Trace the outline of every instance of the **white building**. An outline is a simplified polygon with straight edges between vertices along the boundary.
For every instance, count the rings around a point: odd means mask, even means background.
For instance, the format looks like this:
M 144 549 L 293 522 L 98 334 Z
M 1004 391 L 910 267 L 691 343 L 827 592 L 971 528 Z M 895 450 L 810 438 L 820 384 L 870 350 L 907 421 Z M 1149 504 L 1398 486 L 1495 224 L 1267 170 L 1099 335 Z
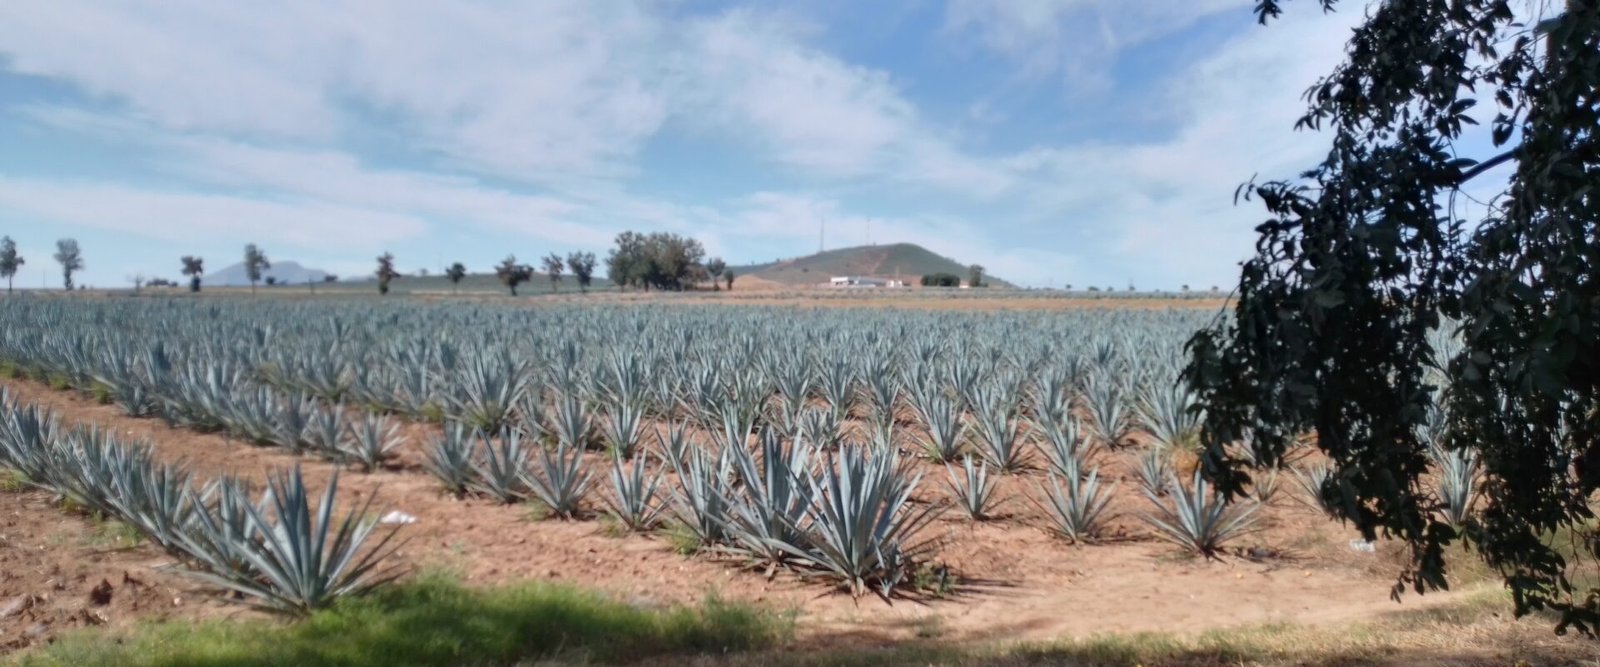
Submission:
M 896 280 L 887 280 L 879 278 L 860 276 L 835 276 L 830 279 L 829 286 L 834 287 L 904 287 L 904 282 Z

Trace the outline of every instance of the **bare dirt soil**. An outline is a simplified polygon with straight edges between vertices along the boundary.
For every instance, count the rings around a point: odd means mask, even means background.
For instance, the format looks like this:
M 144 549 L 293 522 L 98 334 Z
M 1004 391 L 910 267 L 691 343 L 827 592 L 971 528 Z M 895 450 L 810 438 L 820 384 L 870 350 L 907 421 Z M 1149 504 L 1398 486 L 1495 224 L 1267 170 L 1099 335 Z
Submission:
M 996 519 L 978 524 L 947 510 L 926 533 L 938 543 L 932 560 L 949 568 L 958 584 L 946 594 L 884 602 L 875 598 L 851 599 L 823 582 L 744 568 L 728 560 L 678 554 L 664 535 L 616 535 L 605 520 L 540 520 L 528 506 L 448 498 L 420 467 L 422 448 L 439 430 L 428 424 L 406 424 L 404 449 L 393 469 L 370 474 L 341 472 L 341 495 L 354 503 L 377 493 L 376 514 L 398 509 L 419 519 L 402 530 L 407 541 L 398 556 L 413 567 L 457 570 L 469 583 L 487 585 L 530 579 L 558 580 L 608 592 L 623 600 L 645 605 L 698 602 L 710 596 L 797 611 L 799 638 L 826 636 L 870 645 L 932 635 L 951 640 L 1038 640 L 1140 631 L 1185 633 L 1264 623 L 1335 624 L 1448 602 L 1458 593 L 1406 598 L 1403 607 L 1387 597 L 1399 556 L 1381 545 L 1376 554 L 1351 550 L 1353 533 L 1295 501 L 1296 491 L 1286 488 L 1264 513 L 1261 530 L 1237 543 L 1237 552 L 1218 562 L 1186 557 L 1154 536 L 1136 515 L 1149 508 L 1132 476 L 1133 451 L 1107 454 L 1102 475 L 1117 483 L 1113 538 L 1096 545 L 1070 545 L 1046 532 L 1047 519 L 1034 502 L 1043 474 L 1036 472 L 1007 477 L 1000 483 L 1007 500 Z M 183 581 L 154 571 L 163 557 L 147 548 L 104 550 L 84 538 L 94 527 L 47 504 L 37 493 L 3 493 L 0 502 L 6 522 L 0 552 L 6 572 L 35 572 L 18 579 L 0 575 L 0 608 L 19 596 L 43 596 L 48 604 L 0 621 L 0 642 L 9 641 L 48 617 L 52 626 L 86 622 L 98 612 L 114 623 L 131 616 L 189 615 L 196 605 L 220 605 Z M 5 380 L 19 400 L 50 406 L 69 424 L 96 424 L 127 437 L 149 440 L 162 458 L 185 461 L 202 479 L 227 473 L 262 480 L 272 470 L 301 465 L 312 483 L 323 485 L 337 466 L 277 449 L 250 446 L 221 436 L 168 428 L 157 420 L 127 418 L 117 408 L 28 381 Z M 946 474 L 941 466 L 919 463 L 924 479 L 917 496 L 925 502 L 944 502 Z M 109 610 L 89 605 L 87 595 L 103 578 L 115 588 Z M 599 479 L 590 499 L 597 512 L 604 483 Z M 603 475 L 601 455 L 596 454 L 590 469 Z
M 215 594 L 163 568 L 173 562 L 160 551 L 139 542 L 135 534 L 121 527 L 64 511 L 48 493 L 9 486 L 0 492 L 0 653 L 46 642 L 66 629 L 96 626 L 123 627 L 139 619 L 192 618 L 254 613 L 218 600 Z

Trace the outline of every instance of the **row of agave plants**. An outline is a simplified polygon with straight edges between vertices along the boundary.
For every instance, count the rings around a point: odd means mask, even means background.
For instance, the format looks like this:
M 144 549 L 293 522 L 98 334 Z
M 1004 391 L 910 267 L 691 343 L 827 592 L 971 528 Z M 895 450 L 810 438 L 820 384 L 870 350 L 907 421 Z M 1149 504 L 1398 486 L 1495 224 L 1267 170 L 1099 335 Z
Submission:
M 853 419 L 887 434 L 898 427 L 935 460 L 954 461 L 967 448 L 1007 473 L 1024 465 L 1025 439 L 1039 435 L 1032 425 L 1080 413 L 1092 438 L 1116 445 L 1138 430 L 1164 446 L 1192 445 L 1197 419 L 1193 397 L 1176 384 L 1182 340 L 1202 321 L 1194 312 L 1117 310 L 1034 314 L 872 313 L 712 307 L 563 307 L 517 310 L 462 304 L 398 307 L 385 304 L 204 301 L 79 302 L 19 299 L 1 302 L 0 362 L 65 384 L 94 389 L 132 414 L 161 416 L 175 425 L 232 432 L 247 439 L 370 462 L 380 451 L 386 424 L 337 424 L 317 406 L 354 405 L 413 418 L 456 421 L 493 433 L 506 424 L 523 402 L 548 406 L 579 399 L 603 421 L 615 447 L 630 451 L 641 419 L 692 420 L 753 433 L 763 423 L 789 431 L 802 427 L 835 440 Z
M 606 475 L 609 487 L 599 495 L 607 513 L 629 532 L 658 529 L 671 516 L 692 540 L 695 549 L 739 558 L 764 567 L 812 571 L 825 574 L 856 596 L 870 590 L 888 599 L 908 578 L 931 544 L 919 538 L 918 532 L 934 518 L 941 507 L 912 501 L 922 477 L 904 463 L 898 451 L 865 443 L 841 443 L 828 449 L 804 437 L 788 440 L 767 426 L 753 439 L 722 440 L 704 446 L 692 444 L 687 429 L 677 426 L 662 432 L 659 447 L 628 460 L 614 451 Z M 581 513 L 598 477 L 566 436 L 556 436 L 554 446 L 539 446 L 536 427 L 510 426 L 494 437 L 452 426 L 428 450 L 427 468 L 455 495 L 478 494 L 511 504 L 532 497 L 559 518 L 572 518 Z M 668 483 L 667 470 L 676 474 Z
M 509 502 L 533 495 L 558 516 L 571 517 L 594 482 L 579 453 L 599 445 L 615 454 L 607 506 L 626 526 L 642 529 L 671 513 L 705 546 L 777 565 L 802 564 L 834 574 L 858 594 L 870 585 L 885 593 L 903 580 L 909 563 L 927 547 L 913 538 L 932 512 L 909 501 L 918 480 L 900 461 L 902 447 L 948 464 L 951 498 L 978 519 L 994 497 L 991 473 L 1046 467 L 1040 504 L 1058 532 L 1071 540 L 1092 539 L 1103 524 L 1110 493 L 1090 461 L 1098 449 L 1124 444 L 1135 429 L 1153 442 L 1136 469 L 1155 511 L 1142 515 L 1163 536 L 1205 554 L 1252 525 L 1254 506 L 1233 506 L 1211 495 L 1201 480 L 1180 484 L 1167 455 L 1192 444 L 1199 415 L 1176 381 L 1178 345 L 1196 320 L 1190 313 L 1122 311 L 1012 315 L 888 313 L 687 307 L 553 308 L 540 311 L 489 309 L 469 305 L 393 307 L 361 302 L 323 304 L 208 302 L 0 303 L 18 325 L 0 333 L 0 360 L 52 380 L 95 389 L 134 415 L 159 415 L 175 425 L 231 432 L 246 439 L 377 467 L 397 442 L 388 413 L 453 423 L 429 452 L 428 466 L 453 493 L 478 493 Z M 639 458 L 651 420 L 673 426 L 659 435 L 654 475 Z M 1293 474 L 1322 501 L 1336 485 L 1315 468 Z M 1258 481 L 1258 497 L 1272 495 L 1279 477 L 1274 473 Z M 687 437 L 689 422 L 713 436 L 709 445 Z M 675 471 L 676 487 L 662 491 L 662 471 Z M 829 478 L 852 482 L 829 494 Z M 187 333 L 140 339 L 153 330 Z
M 381 531 L 376 521 L 366 518 L 373 499 L 341 516 L 336 514 L 337 474 L 328 483 L 319 499 L 309 491 L 298 467 L 273 476 L 255 499 L 250 483 L 229 476 L 203 482 L 181 465 L 160 461 L 144 443 L 124 442 L 107 431 L 82 427 L 66 428 L 52 411 L 14 400 L 6 389 L 0 387 L 0 468 L 22 483 L 54 493 L 63 505 L 129 525 L 176 560 L 174 570 L 228 591 L 253 604 L 277 612 L 301 615 L 326 606 L 344 596 L 363 593 L 398 576 L 402 570 L 384 563 L 398 545 L 392 542 L 398 529 Z

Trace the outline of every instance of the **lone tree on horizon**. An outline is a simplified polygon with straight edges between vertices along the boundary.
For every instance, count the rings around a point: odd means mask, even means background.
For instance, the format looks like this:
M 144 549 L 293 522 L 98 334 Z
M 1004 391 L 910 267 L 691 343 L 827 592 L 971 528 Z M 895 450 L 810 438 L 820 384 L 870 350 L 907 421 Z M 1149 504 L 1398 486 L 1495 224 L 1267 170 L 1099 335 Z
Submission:
M 394 256 L 390 253 L 386 252 L 377 258 L 378 267 L 375 273 L 377 279 L 380 295 L 388 295 L 390 288 L 390 282 L 403 276 L 394 268 Z
M 190 293 L 197 293 L 201 291 L 202 276 L 204 272 L 203 263 L 203 258 L 195 256 L 185 256 L 180 259 L 183 265 L 182 274 L 190 277 Z
M 13 292 L 13 278 L 18 272 L 21 266 L 25 265 L 25 258 L 18 254 L 16 244 L 10 236 L 0 237 L 0 276 L 6 277 L 8 294 Z
M 565 266 L 561 257 L 557 254 L 553 252 L 545 257 L 542 262 L 543 268 L 551 283 L 554 291 L 559 291 L 559 286 Z
M 596 263 L 596 256 L 591 252 L 574 252 L 567 255 L 567 267 L 574 275 L 582 291 L 586 293 L 591 284 Z
M 719 257 L 713 257 L 705 261 L 704 266 L 706 273 L 710 278 L 714 291 L 720 290 L 720 281 L 727 268 L 726 262 Z
M 974 264 L 969 267 L 969 287 L 974 288 L 984 287 L 983 280 L 986 268 L 978 264 Z
M 452 285 L 452 293 L 459 293 L 459 284 L 467 276 L 467 270 L 463 263 L 456 262 L 446 269 L 445 274 L 447 278 Z
M 1230 498 L 1244 494 L 1256 467 L 1276 466 L 1308 433 L 1333 470 L 1320 495 L 1327 508 L 1370 540 L 1382 536 L 1403 542 L 1409 553 L 1393 593 L 1447 588 L 1447 555 L 1458 544 L 1500 574 L 1511 591 L 1517 617 L 1543 609 L 1559 613 L 1558 632 L 1574 629 L 1593 638 L 1600 627 L 1600 584 L 1575 574 L 1561 548 L 1575 548 L 1579 559 L 1600 558 L 1592 499 L 1600 487 L 1600 197 L 1600 1 L 1529 4 L 1532 15 L 1518 16 L 1504 0 L 1375 3 L 1350 38 L 1345 61 L 1305 93 L 1308 108 L 1295 127 L 1332 133 L 1328 156 L 1293 179 L 1244 184 L 1236 194 L 1265 208 L 1253 258 L 1242 264 L 1232 318 L 1220 318 L 1190 339 L 1184 378 L 1203 408 L 1202 471 Z M 1458 526 L 1445 516 L 1433 473 L 1437 451 L 1472 460 L 1483 496 Z M 1464 187 L 1496 169 L 1498 184 L 1476 183 L 1471 198 L 1486 205 L 1467 210 Z M 1258 0 L 1261 23 L 1280 16 L 1282 0 Z
M 517 286 L 531 279 L 533 271 L 531 267 L 518 264 L 514 255 L 510 255 L 496 267 L 495 273 L 500 282 L 508 287 L 511 296 L 517 296 Z
M 78 271 L 82 270 L 85 266 L 77 239 L 65 238 L 57 241 L 57 251 L 53 257 L 62 267 L 65 288 L 68 292 L 74 289 L 73 274 Z
M 722 274 L 722 278 L 724 279 L 727 291 L 732 291 L 735 279 L 736 278 L 734 270 L 730 267 L 725 269 Z
M 254 242 L 246 245 L 245 249 L 244 266 L 248 280 L 251 284 L 252 294 L 256 293 L 257 283 L 261 281 L 264 269 L 271 269 L 271 264 L 265 253 L 258 248 Z

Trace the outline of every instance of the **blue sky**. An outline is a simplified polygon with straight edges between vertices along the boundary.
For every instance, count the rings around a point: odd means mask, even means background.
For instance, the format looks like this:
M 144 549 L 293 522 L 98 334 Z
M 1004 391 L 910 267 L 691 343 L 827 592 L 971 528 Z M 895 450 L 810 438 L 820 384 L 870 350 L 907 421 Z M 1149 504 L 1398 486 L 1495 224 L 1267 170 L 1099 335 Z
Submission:
M 1327 17 L 1308 2 L 1268 29 L 1255 25 L 1248 0 L 959 0 L 745 2 L 689 0 L 401 3 L 353 0 L 271 3 L 54 1 L 0 6 L 0 233 L 15 237 L 28 261 L 21 284 L 60 283 L 50 255 L 56 238 L 79 238 L 89 267 L 79 282 L 118 287 L 132 274 L 178 277 L 179 255 L 200 254 L 214 270 L 237 261 L 246 242 L 259 243 L 274 259 L 292 259 L 347 275 L 367 273 L 378 253 L 392 251 L 408 272 L 460 260 L 481 271 L 511 252 L 529 261 L 550 251 L 605 250 L 623 229 L 672 231 L 693 236 L 734 264 L 815 251 L 818 223 L 826 220 L 828 245 L 911 241 L 1028 285 L 1230 286 L 1263 212 L 1231 204 L 1234 187 L 1255 175 L 1289 177 L 1320 158 L 1326 138 L 1292 131 L 1303 89 L 1334 66 L 1360 3 Z

